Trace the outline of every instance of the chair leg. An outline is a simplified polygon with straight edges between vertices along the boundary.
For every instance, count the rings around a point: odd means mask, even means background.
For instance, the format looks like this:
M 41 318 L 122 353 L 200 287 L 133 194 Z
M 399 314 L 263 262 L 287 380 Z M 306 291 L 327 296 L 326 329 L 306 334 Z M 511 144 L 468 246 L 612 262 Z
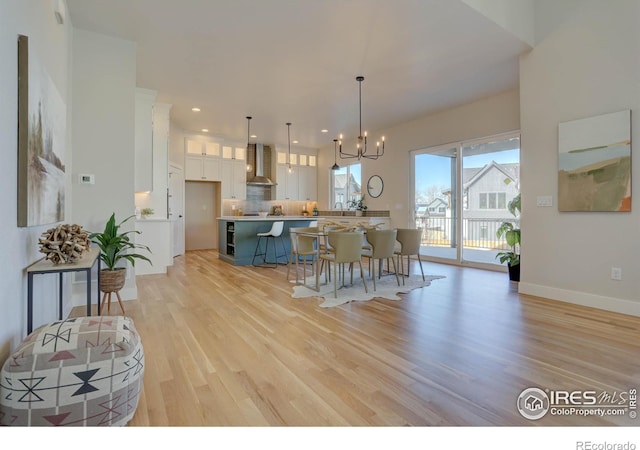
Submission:
M 401 276 L 402 280 L 402 284 L 405 285 L 405 281 L 404 268 L 403 260 L 401 255 L 398 255 L 398 261 L 400 268 Z
M 363 283 L 364 288 L 366 293 L 368 293 L 368 291 L 366 283 L 363 269 L 361 260 L 359 262 L 360 268 L 362 281 Z
M 338 271 L 338 266 L 337 261 L 334 265 L 334 297 L 337 298 L 337 284 L 338 276 L 337 269 Z
M 372 265 L 371 277 L 373 281 L 373 287 L 374 293 L 376 290 L 376 281 L 375 264 L 375 260 L 374 263 Z
M 400 286 L 400 282 L 399 280 L 398 273 L 396 265 L 396 263 L 395 259 L 392 258 L 393 268 L 394 268 L 394 272 L 398 286 Z M 403 285 L 404 283 L 404 276 L 403 278 Z
M 425 278 L 423 270 L 422 264 L 419 253 L 417 256 L 418 258 L 419 263 L 422 276 L 423 282 L 425 281 Z

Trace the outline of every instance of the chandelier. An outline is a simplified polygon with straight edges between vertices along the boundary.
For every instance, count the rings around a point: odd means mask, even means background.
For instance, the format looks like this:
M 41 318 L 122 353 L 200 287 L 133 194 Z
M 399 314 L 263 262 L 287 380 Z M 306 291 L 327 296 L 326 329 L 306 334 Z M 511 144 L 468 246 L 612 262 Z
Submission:
M 342 150 L 342 133 L 338 141 L 339 145 L 339 152 L 341 159 L 357 158 L 359 160 L 362 158 L 376 160 L 384 154 L 385 139 L 383 135 L 380 141 L 376 142 L 376 149 L 375 153 L 367 153 L 368 149 L 367 146 L 367 132 L 362 133 L 362 102 L 361 87 L 364 76 L 357 76 L 356 79 L 359 84 L 359 134 L 357 140 L 356 153 L 349 153 Z

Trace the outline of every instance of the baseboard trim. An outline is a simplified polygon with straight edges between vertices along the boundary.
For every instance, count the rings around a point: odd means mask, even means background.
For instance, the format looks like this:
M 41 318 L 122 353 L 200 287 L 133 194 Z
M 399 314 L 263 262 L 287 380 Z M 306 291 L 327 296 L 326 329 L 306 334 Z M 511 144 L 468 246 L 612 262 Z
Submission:
M 539 285 L 520 281 L 518 289 L 519 293 L 529 295 L 590 307 L 628 315 L 636 316 L 640 317 L 640 302 L 586 293 Z

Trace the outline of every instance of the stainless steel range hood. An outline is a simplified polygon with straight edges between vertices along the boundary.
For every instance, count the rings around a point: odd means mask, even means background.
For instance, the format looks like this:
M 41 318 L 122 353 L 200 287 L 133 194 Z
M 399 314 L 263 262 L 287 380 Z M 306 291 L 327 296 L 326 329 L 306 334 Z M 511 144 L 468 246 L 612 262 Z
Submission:
M 262 186 L 272 186 L 277 185 L 272 180 L 264 175 L 265 171 L 264 144 L 255 144 L 255 157 L 254 161 L 255 173 L 254 177 L 250 179 L 247 183 L 247 185 Z

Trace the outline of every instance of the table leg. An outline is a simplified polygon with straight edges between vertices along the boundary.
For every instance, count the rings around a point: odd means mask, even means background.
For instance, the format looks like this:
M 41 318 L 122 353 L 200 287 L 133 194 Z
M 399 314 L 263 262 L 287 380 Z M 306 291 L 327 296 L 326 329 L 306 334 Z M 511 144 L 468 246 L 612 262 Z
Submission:
M 100 291 L 101 285 L 100 286 L 101 278 L 100 280 L 101 267 L 101 261 L 99 256 L 98 255 L 97 262 L 98 262 L 97 267 L 97 290 L 96 294 L 97 298 L 98 314 L 99 317 L 101 314 Z
M 63 272 L 60 272 L 59 275 L 59 320 L 61 321 L 63 318 Z
M 91 269 L 90 267 L 87 271 L 87 316 L 91 316 L 91 277 L 92 279 L 91 273 Z
M 29 335 L 32 332 L 33 328 L 33 273 L 28 273 L 28 291 L 27 314 L 27 331 Z

